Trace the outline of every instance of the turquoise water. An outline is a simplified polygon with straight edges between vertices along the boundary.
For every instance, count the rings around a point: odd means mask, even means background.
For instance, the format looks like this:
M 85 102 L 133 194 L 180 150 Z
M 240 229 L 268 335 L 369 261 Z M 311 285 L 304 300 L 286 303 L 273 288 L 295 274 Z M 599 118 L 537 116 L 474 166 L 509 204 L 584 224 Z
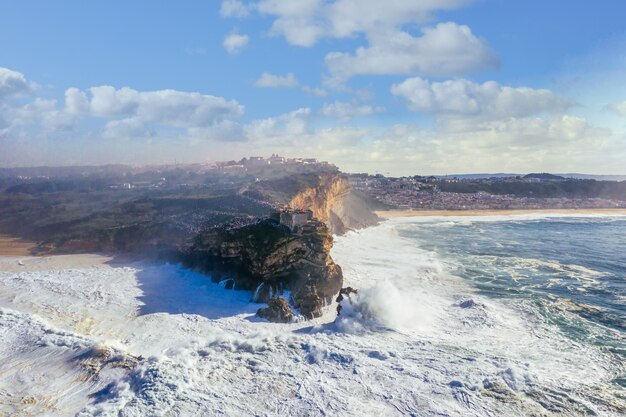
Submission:
M 416 240 L 421 248 L 437 253 L 454 274 L 468 281 L 482 294 L 527 307 L 548 323 L 557 325 L 565 335 L 579 342 L 597 346 L 613 356 L 618 376 L 613 383 L 626 387 L 626 372 L 623 367 L 626 362 L 626 217 L 534 218 L 500 221 L 495 218 L 474 219 L 470 220 L 456 217 L 452 220 L 444 218 L 399 226 L 400 236 Z

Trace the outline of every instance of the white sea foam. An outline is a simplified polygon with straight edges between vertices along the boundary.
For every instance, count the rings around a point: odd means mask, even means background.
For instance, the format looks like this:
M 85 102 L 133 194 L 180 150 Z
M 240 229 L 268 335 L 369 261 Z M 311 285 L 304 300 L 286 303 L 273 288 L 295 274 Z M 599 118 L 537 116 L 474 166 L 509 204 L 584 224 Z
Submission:
M 529 213 L 501 214 L 470 216 L 461 215 L 457 216 L 450 215 L 442 216 L 433 215 L 423 216 L 395 217 L 386 221 L 387 224 L 413 224 L 428 223 L 433 226 L 438 227 L 451 227 L 457 225 L 471 225 L 476 223 L 511 222 L 520 221 L 520 222 L 550 219 L 560 219 L 564 221 L 574 221 L 588 219 L 601 219 L 607 221 L 613 220 L 618 221 L 626 218 L 626 214 L 618 213 L 558 213 L 547 211 L 544 213 Z
M 104 265 L 78 269 L 0 273 L 0 306 L 12 312 L 0 316 L 0 363 L 14 375 L 47 375 L 56 379 L 51 390 L 26 378 L 22 385 L 16 385 L 6 372 L 0 374 L 0 412 L 8 410 L 34 411 L 25 401 L 46 405 L 46 416 L 78 415 L 82 416 L 311 415 L 520 416 L 533 415 L 617 415 L 618 399 L 606 386 L 615 375 L 602 352 L 573 342 L 539 319 L 530 305 L 511 305 L 479 296 L 466 282 L 448 272 L 445 262 L 398 235 L 396 221 L 337 238 L 332 256 L 343 267 L 345 283 L 360 290 L 335 323 L 333 305 L 322 319 L 285 325 L 267 323 L 253 316 L 259 304 L 249 303 L 252 293 L 227 290 L 198 274 L 169 265 Z M 119 355 L 137 359 L 128 368 L 105 366 L 98 374 L 89 374 L 88 383 L 71 381 L 85 379 L 85 363 L 71 359 L 97 347 L 114 350 Z M 36 341 L 51 340 L 51 346 Z

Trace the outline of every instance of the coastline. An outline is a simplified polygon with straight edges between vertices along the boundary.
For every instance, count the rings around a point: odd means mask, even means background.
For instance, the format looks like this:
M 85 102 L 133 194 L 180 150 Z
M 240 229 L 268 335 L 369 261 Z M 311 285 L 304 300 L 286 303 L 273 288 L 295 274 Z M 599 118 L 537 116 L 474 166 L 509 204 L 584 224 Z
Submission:
M 403 217 L 429 217 L 433 216 L 454 217 L 460 217 L 465 216 L 469 217 L 476 216 L 515 215 L 542 214 L 589 215 L 611 215 L 626 216 L 626 209 L 614 209 L 527 209 L 477 210 L 397 210 L 375 211 L 376 215 L 383 219 L 389 219 Z
M 0 251 L 0 272 L 23 272 L 46 271 L 54 271 L 72 269 L 87 269 L 99 267 L 105 265 L 116 265 L 117 263 L 112 257 L 99 254 L 87 254 L 55 255 L 37 256 L 27 255 L 23 256 L 6 254 Z
M 0 234 L 0 256 L 32 256 L 31 250 L 37 245 L 33 242 L 29 241 L 18 238 L 10 235 Z

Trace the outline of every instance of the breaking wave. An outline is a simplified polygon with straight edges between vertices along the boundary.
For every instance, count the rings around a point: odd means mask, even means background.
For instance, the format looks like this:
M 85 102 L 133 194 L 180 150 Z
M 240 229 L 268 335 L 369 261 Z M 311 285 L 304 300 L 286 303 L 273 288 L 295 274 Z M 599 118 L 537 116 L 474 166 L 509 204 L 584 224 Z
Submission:
M 623 335 L 618 328 L 596 323 L 596 311 L 611 311 L 610 298 L 605 306 L 594 304 L 594 293 L 611 287 L 610 270 L 621 265 L 604 268 L 575 256 L 567 259 L 539 255 L 522 242 L 555 224 L 533 224 L 541 219 L 446 224 L 402 219 L 336 238 L 333 257 L 343 268 L 346 284 L 359 290 L 343 303 L 340 317 L 335 321 L 335 306 L 328 306 L 324 318 L 285 325 L 268 323 L 253 316 L 259 305 L 249 302 L 252 294 L 227 289 L 199 275 L 171 265 L 158 266 L 142 264 L 0 274 L 0 372 L 0 413 L 18 412 L 56 416 L 75 415 L 84 416 L 309 415 L 520 416 L 619 416 L 626 410 L 620 379 L 625 370 L 614 349 Z M 54 379 L 54 384 L 15 384 L 18 373 L 28 381 Z M 567 220 L 578 233 L 589 221 Z M 601 334 L 605 330 L 603 343 L 580 336 Z M 565 297 L 572 291 L 587 298 Z M 596 249 L 611 261 L 613 254 Z M 561 225 L 559 230 L 567 234 L 570 227 Z

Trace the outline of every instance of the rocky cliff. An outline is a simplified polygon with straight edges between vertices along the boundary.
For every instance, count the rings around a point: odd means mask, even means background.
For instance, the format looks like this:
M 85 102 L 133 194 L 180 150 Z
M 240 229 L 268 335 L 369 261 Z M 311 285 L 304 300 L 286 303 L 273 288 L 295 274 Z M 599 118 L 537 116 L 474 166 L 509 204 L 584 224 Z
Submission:
M 316 218 L 327 224 L 332 234 L 342 234 L 351 229 L 358 229 L 376 224 L 380 220 L 372 211 L 363 197 L 353 190 L 345 176 L 340 173 L 325 173 L 317 175 L 297 175 L 277 180 L 265 181 L 255 184 L 245 191 L 267 201 L 288 206 L 294 209 L 308 209 L 312 210 Z
M 283 310 L 276 320 L 281 321 L 288 319 L 291 315 L 284 313 L 286 303 L 276 299 L 282 297 L 305 318 L 312 318 L 320 316 L 324 306 L 330 303 L 342 287 L 343 279 L 341 269 L 331 258 L 332 236 L 327 226 L 320 221 L 301 233 L 294 233 L 290 229 L 271 220 L 266 220 L 256 224 L 233 230 L 215 230 L 199 234 L 195 239 L 193 245 L 182 255 L 183 263 L 186 267 L 198 270 L 211 276 L 213 280 L 223 282 L 227 288 L 252 290 L 254 301 L 267 303 Z M 272 319 L 272 313 L 263 316 Z
M 103 214 L 87 216 L 75 223 L 68 223 L 68 232 L 59 233 L 39 244 L 39 253 L 62 253 L 95 252 L 120 253 L 159 261 L 180 262 L 185 266 L 205 273 L 228 288 L 253 291 L 255 301 L 269 303 L 258 315 L 276 321 L 288 321 L 298 314 L 306 318 L 319 317 L 324 306 L 332 302 L 341 289 L 343 281 L 341 268 L 334 263 L 330 255 L 334 234 L 374 224 L 378 220 L 364 201 L 351 188 L 346 178 L 338 172 L 296 174 L 264 181 L 255 181 L 225 196 L 199 197 L 191 198 L 187 196 L 145 198 L 118 208 L 109 216 L 115 218 L 122 214 L 130 218 L 124 223 L 111 225 L 108 217 Z M 297 209 L 311 209 L 318 220 L 311 223 L 295 232 L 273 220 L 258 220 L 267 216 L 277 204 Z M 258 209 L 245 211 L 249 206 Z

